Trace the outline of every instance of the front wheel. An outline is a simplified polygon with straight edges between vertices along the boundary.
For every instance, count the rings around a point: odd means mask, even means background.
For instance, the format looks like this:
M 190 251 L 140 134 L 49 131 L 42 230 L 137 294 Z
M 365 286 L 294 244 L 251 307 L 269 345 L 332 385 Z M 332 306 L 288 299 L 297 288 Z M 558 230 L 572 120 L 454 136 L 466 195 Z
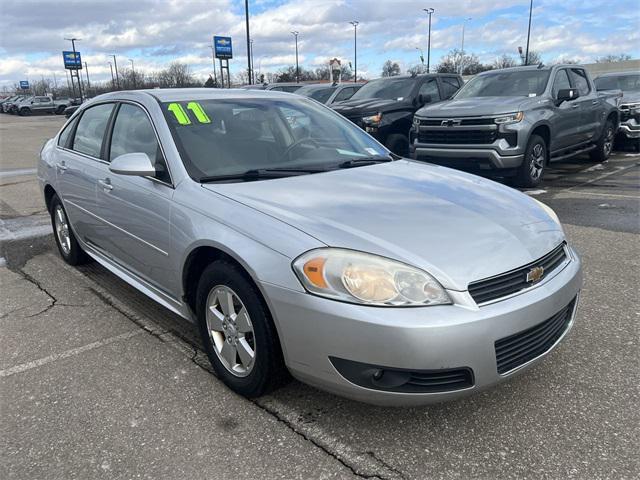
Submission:
M 590 159 L 597 162 L 602 162 L 608 159 L 613 149 L 615 133 L 615 126 L 613 121 L 609 119 L 606 122 L 602 133 L 598 141 L 595 149 L 590 152 Z
M 408 157 L 409 153 L 409 140 L 407 136 L 400 134 L 393 134 L 388 137 L 386 144 L 387 148 L 394 153 L 403 157 Z
M 515 185 L 519 187 L 531 188 L 539 185 L 542 179 L 547 161 L 547 149 L 545 140 L 541 137 L 537 135 L 532 135 L 528 142 L 523 161 L 516 174 L 515 181 Z
M 30 115 L 31 112 L 30 111 L 28 108 L 21 108 L 18 113 L 19 113 L 20 116 L 25 116 Z
M 212 263 L 204 271 L 199 281 L 196 298 L 196 310 L 202 342 L 214 370 L 218 377 L 230 388 L 243 396 L 256 397 L 273 390 L 284 383 L 288 378 L 274 324 L 258 290 L 246 277 L 239 267 L 227 261 L 221 260 Z

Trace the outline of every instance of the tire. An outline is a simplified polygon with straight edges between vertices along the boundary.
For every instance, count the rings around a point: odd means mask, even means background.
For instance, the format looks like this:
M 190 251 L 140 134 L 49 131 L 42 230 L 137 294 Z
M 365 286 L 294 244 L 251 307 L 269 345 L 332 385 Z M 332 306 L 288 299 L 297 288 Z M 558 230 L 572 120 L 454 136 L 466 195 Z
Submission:
M 392 134 L 387 138 L 386 147 L 394 153 L 403 157 L 408 157 L 409 153 L 409 140 L 407 136 L 400 134 Z
M 545 140 L 541 137 L 537 135 L 532 135 L 528 142 L 523 161 L 521 165 L 518 169 L 515 176 L 514 181 L 515 186 L 529 188 L 539 185 L 543 177 L 545 167 L 547 163 L 548 152 Z
M 73 266 L 79 265 L 87 262 L 89 258 L 79 245 L 70 225 L 66 212 L 58 196 L 54 194 L 51 200 L 50 209 L 50 213 L 55 241 L 61 256 L 66 263 Z
M 614 123 L 610 118 L 606 122 L 601 135 L 598 141 L 595 149 L 590 152 L 590 159 L 597 162 L 602 162 L 608 159 L 613 149 L 613 145 L 615 137 L 615 127 Z
M 21 116 L 27 116 L 31 114 L 31 111 L 27 108 L 21 108 L 18 113 Z
M 218 260 L 210 264 L 201 275 L 198 285 L 196 297 L 196 311 L 201 338 L 207 354 L 217 376 L 231 389 L 241 395 L 248 397 L 257 397 L 274 390 L 287 382 L 290 378 L 284 362 L 275 326 L 260 293 L 239 267 L 227 260 Z M 243 310 L 248 316 L 242 315 Z
M 59 105 L 55 111 L 55 114 L 60 115 L 64 114 L 64 112 L 66 108 L 64 105 Z

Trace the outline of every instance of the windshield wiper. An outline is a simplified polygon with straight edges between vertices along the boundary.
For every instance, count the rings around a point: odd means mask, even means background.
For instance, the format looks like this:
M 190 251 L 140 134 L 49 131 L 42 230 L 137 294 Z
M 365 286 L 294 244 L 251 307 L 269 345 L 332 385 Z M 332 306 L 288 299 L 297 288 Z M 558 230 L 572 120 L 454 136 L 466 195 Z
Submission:
M 282 178 L 292 176 L 323 172 L 327 169 L 295 168 L 272 168 L 270 169 L 254 169 L 234 174 L 204 176 L 199 179 L 199 183 L 205 183 L 229 180 L 243 180 L 247 181 L 263 179 L 267 179 Z
M 342 162 L 338 164 L 338 168 L 352 168 L 354 167 L 370 165 L 378 163 L 384 163 L 392 161 L 396 159 L 385 156 L 371 156 L 367 157 L 358 157 L 347 160 Z

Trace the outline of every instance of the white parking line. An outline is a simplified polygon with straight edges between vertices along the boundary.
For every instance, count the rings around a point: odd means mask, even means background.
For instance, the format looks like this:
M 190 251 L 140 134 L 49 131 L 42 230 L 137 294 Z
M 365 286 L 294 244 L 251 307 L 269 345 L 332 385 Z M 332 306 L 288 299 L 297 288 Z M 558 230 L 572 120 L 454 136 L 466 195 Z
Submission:
M 31 168 L 29 169 L 23 169 L 1 170 L 0 173 L 0 178 L 7 178 L 19 176 L 30 175 L 37 173 L 37 168 Z
M 633 199 L 640 200 L 640 195 L 629 195 L 613 194 L 593 192 L 584 192 L 573 190 L 572 189 L 571 194 L 576 194 L 588 196 L 600 196 L 618 198 Z
M 0 371 L 0 377 L 6 377 L 48 364 L 58 360 L 74 356 L 121 340 L 125 340 L 146 332 L 142 329 L 136 329 L 136 330 L 124 333 L 119 335 L 95 342 L 60 353 L 55 354 L 6 369 Z
M 621 173 L 628 170 L 634 168 L 638 167 L 637 163 L 632 165 L 629 165 L 625 167 L 616 167 L 616 170 L 607 173 L 592 179 L 565 189 L 560 190 L 562 191 L 571 191 L 577 188 L 594 183 L 610 176 Z

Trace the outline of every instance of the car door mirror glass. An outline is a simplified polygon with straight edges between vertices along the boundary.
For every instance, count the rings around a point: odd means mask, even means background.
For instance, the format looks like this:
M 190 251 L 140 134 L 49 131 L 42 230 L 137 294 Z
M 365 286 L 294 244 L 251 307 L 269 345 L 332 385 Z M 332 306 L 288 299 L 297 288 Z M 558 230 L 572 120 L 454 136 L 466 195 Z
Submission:
M 569 101 L 577 99 L 579 97 L 579 93 L 577 89 L 559 89 L 557 95 L 557 101 L 560 103 L 565 101 Z
M 118 156 L 110 163 L 109 170 L 114 173 L 122 175 L 137 176 L 154 176 L 156 171 L 150 159 L 146 153 L 140 152 L 129 153 Z

